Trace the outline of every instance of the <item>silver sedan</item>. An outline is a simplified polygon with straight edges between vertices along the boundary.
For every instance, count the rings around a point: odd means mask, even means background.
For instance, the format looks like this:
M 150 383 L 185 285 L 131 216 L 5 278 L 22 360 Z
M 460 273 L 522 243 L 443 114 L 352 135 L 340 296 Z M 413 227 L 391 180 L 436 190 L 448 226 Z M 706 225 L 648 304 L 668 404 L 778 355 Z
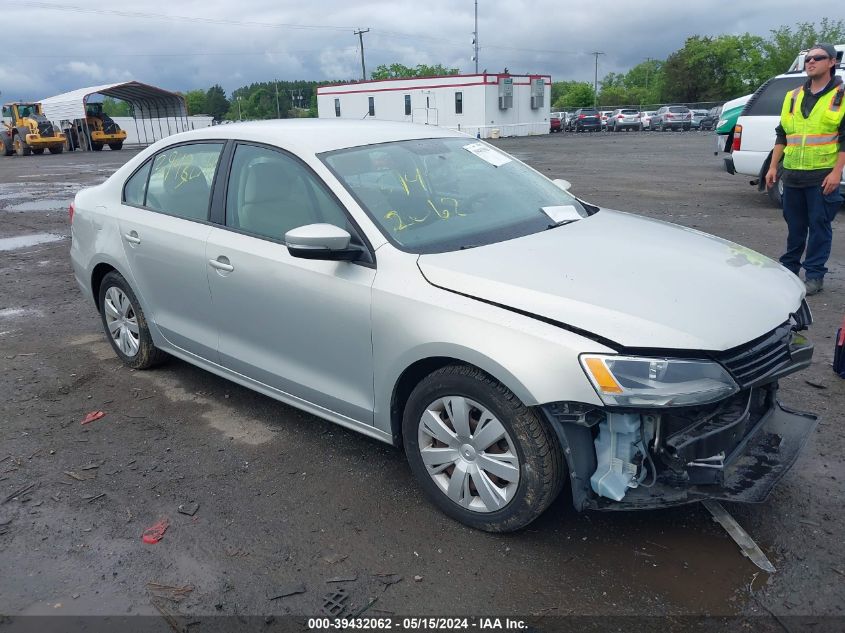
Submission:
M 429 126 L 371 121 L 295 120 L 214 127 L 169 137 L 135 156 L 103 184 L 79 192 L 72 208 L 72 266 L 80 289 L 100 312 L 105 334 L 126 366 L 149 369 L 172 355 L 259 392 L 405 450 L 414 475 L 431 500 L 451 517 L 483 530 L 503 531 L 521 528 L 541 514 L 567 485 L 576 509 L 652 508 L 707 498 L 761 501 L 791 466 L 816 420 L 781 408 L 775 396 L 779 377 L 808 365 L 813 347 L 801 333 L 811 322 L 799 279 L 767 258 L 735 244 L 683 228 L 594 206 L 573 196 L 566 181 L 552 181 L 497 148 L 460 133 Z

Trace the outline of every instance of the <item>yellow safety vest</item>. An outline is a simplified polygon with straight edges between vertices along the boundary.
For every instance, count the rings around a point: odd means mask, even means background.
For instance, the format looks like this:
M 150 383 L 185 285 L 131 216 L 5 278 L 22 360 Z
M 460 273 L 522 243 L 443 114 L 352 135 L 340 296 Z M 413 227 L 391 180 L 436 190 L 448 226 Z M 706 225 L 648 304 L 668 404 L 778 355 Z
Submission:
M 838 141 L 839 129 L 845 110 L 843 106 L 843 93 L 845 85 L 840 84 L 818 99 L 808 118 L 803 117 L 801 109 L 804 93 L 803 85 L 786 94 L 782 108 L 780 122 L 786 134 L 787 144 L 785 148 L 783 165 L 785 169 L 806 170 L 833 168 L 837 160 L 837 154 L 840 150 Z

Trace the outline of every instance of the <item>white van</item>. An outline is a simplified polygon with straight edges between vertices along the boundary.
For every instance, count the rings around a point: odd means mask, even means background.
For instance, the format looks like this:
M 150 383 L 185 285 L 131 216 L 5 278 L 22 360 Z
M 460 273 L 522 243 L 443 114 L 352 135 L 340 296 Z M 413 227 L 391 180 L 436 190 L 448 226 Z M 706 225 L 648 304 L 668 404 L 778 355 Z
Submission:
M 756 186 L 759 191 L 765 191 L 765 175 L 769 168 L 773 148 L 776 138 L 776 128 L 780 121 L 780 114 L 785 94 L 806 82 L 806 73 L 802 72 L 788 72 L 771 79 L 764 84 L 751 96 L 738 120 L 734 134 L 733 149 L 730 157 L 724 159 L 727 173 L 751 176 L 750 184 Z M 783 189 L 782 181 L 779 177 L 776 186 L 768 190 L 768 195 L 777 206 L 781 206 L 781 197 Z M 842 64 L 840 53 L 836 74 L 845 80 L 845 69 Z

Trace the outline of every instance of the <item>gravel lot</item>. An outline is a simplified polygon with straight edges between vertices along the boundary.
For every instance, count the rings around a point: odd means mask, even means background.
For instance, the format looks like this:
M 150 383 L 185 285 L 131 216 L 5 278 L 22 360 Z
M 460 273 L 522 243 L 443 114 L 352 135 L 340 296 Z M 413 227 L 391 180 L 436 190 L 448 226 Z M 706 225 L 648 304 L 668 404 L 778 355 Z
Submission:
M 81 300 L 68 262 L 67 204 L 79 187 L 100 182 L 132 155 L 132 151 L 0 158 L 0 501 L 27 486 L 34 486 L 0 506 L 0 614 L 160 614 L 160 609 L 180 615 L 317 615 L 328 593 L 343 587 L 349 594 L 348 616 L 368 607 L 367 616 L 436 614 L 546 616 L 585 615 L 776 615 L 797 631 L 795 616 L 839 616 L 845 626 L 845 548 L 842 541 L 844 460 L 845 382 L 831 372 L 834 334 L 845 313 L 845 244 L 840 214 L 825 292 L 809 299 L 816 320 L 810 334 L 817 346 L 813 367 L 782 382 L 781 400 L 790 407 L 817 412 L 823 419 L 796 465 L 764 505 L 727 507 L 778 567 L 772 576 L 759 571 L 699 505 L 648 513 L 575 514 L 562 498 L 526 531 L 506 536 L 475 532 L 447 519 L 422 498 L 400 451 L 352 433 L 175 360 L 147 373 L 126 370 L 110 350 L 93 307 Z M 786 238 L 781 213 L 741 177 L 723 173 L 709 134 L 691 133 L 560 134 L 495 142 L 550 177 L 570 179 L 576 194 L 596 204 L 651 216 L 722 236 L 777 259 Z M 141 543 L 142 531 L 165 516 L 171 525 L 158 545 Z M 86 412 L 104 410 L 106 417 L 82 426 Z M 178 513 L 180 504 L 200 504 L 194 516 Z M 160 631 L 170 630 L 163 618 L 151 620 Z M 50 234 L 39 243 L 26 236 Z M 179 592 L 154 585 L 192 588 Z M 24 238 L 17 248 L 7 238 Z

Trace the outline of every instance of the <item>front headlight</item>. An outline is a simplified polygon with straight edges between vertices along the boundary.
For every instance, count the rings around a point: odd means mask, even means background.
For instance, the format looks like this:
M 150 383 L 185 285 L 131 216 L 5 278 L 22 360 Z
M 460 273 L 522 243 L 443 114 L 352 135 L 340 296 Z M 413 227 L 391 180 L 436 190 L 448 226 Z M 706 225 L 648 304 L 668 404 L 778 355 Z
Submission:
M 675 407 L 706 404 L 721 400 L 739 391 L 738 385 L 721 365 L 714 361 L 584 354 L 579 357 L 583 368 L 603 402 L 610 406 L 639 407 L 671 406 Z

